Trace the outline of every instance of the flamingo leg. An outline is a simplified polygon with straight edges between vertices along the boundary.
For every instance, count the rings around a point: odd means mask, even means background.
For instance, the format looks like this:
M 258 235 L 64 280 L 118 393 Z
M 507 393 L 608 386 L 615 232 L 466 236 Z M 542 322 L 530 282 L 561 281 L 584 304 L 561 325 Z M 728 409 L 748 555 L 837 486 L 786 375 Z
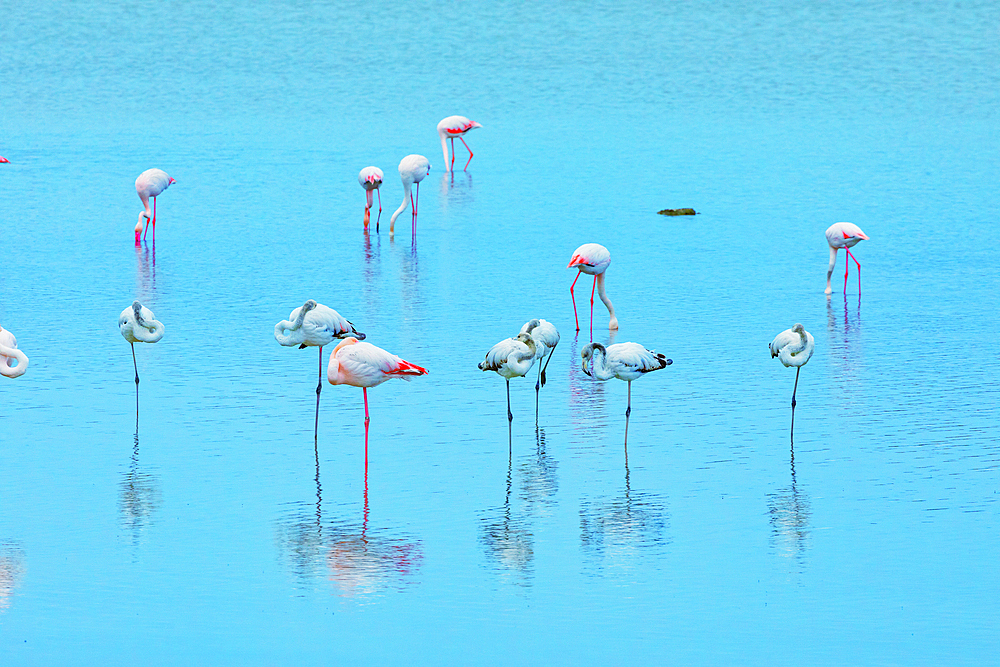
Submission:
M 365 502 L 365 524 L 367 523 L 368 505 L 367 479 L 368 471 L 368 444 L 369 424 L 366 418 L 365 427 L 365 492 L 364 496 Z
M 590 308 L 591 306 L 590 315 L 590 338 L 593 343 L 593 311 L 594 297 L 594 293 L 596 289 L 597 276 L 595 275 L 594 281 L 594 285 L 592 289 L 592 294 L 590 300 Z
M 507 391 L 508 418 L 509 422 L 512 422 L 513 416 L 510 407 L 509 384 L 509 379 L 506 379 Z
M 156 242 L 155 241 L 155 234 L 156 212 L 156 198 L 155 196 L 152 198 L 153 202 L 153 209 L 152 226 L 153 230 L 152 241 Z
M 419 181 L 416 185 L 416 197 L 412 202 L 413 206 L 413 210 L 412 225 L 411 235 L 415 235 L 415 226 L 418 212 L 419 198 Z
M 380 215 L 382 210 L 380 198 L 380 192 L 377 188 L 376 191 L 378 198 L 379 208 L 378 215 L 376 223 L 376 231 L 378 232 L 379 227 Z
M 134 352 L 134 344 L 130 342 L 130 347 L 131 345 L 135 372 L 135 383 L 138 387 L 140 381 L 138 376 L 136 360 Z
M 847 281 L 849 269 L 849 259 L 851 258 L 851 254 L 848 248 L 845 247 L 846 258 L 845 259 L 845 268 L 844 289 L 844 293 L 846 296 L 846 291 Z
M 454 143 L 454 139 L 452 136 L 451 141 L 451 169 L 449 170 L 453 171 L 454 161 L 455 152 Z
M 545 372 L 554 352 L 554 350 L 558 343 L 549 350 L 548 358 L 547 356 L 545 366 L 541 371 L 540 376 L 541 382 L 541 386 L 545 387 L 546 380 L 546 376 Z
M 366 429 L 369 422 L 368 402 L 367 399 L 367 388 L 363 387 L 364 402 L 365 408 L 365 421 Z
M 859 289 L 859 297 L 861 292 L 861 269 L 860 264 L 852 254 L 848 248 L 847 251 L 847 257 L 854 261 L 856 265 L 858 273 Z M 846 275 L 845 277 L 845 292 L 846 290 Z
M 627 434 L 628 430 L 629 420 L 631 409 L 631 380 L 628 383 L 628 404 L 627 408 L 626 413 L 625 444 L 627 447 Z
M 797 370 L 795 383 L 793 388 L 793 392 L 791 404 L 792 411 L 791 424 L 791 432 L 793 435 L 794 429 L 794 412 L 796 404 L 795 397 L 797 389 L 797 385 L 799 377 L 799 373 L 802 367 L 798 367 Z
M 575 303 L 574 290 L 575 285 L 581 274 L 579 271 L 578 274 L 570 288 L 571 298 L 573 303 L 574 311 L 574 315 L 576 323 L 576 331 L 580 330 Z
M 323 369 L 322 356 L 322 346 L 319 346 L 319 381 L 316 390 L 317 399 L 316 404 L 314 434 L 314 442 L 318 442 L 318 416 L 319 412 L 320 396 L 322 388 L 322 373 Z
M 473 156 L 473 153 L 464 140 L 464 138 L 460 137 L 459 138 L 462 142 L 469 151 L 470 155 L 466 165 L 465 166 L 464 171 L 467 171 L 467 168 Z M 454 148 L 453 150 L 453 157 L 454 155 Z
M 542 367 L 540 362 L 538 376 L 536 380 L 536 425 L 537 425 L 539 405 L 539 396 L 541 377 L 541 373 Z

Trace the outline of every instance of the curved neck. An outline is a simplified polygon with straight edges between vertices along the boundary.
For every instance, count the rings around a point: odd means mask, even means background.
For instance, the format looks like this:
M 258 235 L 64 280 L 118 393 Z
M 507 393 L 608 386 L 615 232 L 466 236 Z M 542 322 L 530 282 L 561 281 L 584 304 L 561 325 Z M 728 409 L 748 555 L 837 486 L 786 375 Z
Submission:
M 27 370 L 28 362 L 27 356 L 17 348 L 10 348 L 0 343 L 0 357 L 6 357 L 6 359 L 0 360 L 0 375 L 10 378 L 15 378 L 20 376 Z M 12 367 L 8 365 L 8 359 L 16 359 L 17 365 Z
M 403 181 L 404 193 L 403 201 L 397 210 L 393 214 L 390 219 L 390 234 L 394 233 L 394 223 L 396 219 L 402 212 L 406 210 L 410 203 L 411 183 L 408 181 Z
M 164 325 L 157 320 L 147 321 L 139 317 L 133 325 L 132 332 L 133 337 L 142 342 L 157 342 L 162 338 L 164 331 Z
M 606 293 L 605 288 L 605 273 L 597 274 L 597 287 L 600 298 L 609 310 L 611 320 L 613 324 L 611 328 L 617 328 L 617 321 L 613 305 Z
M 276 324 L 274 335 L 279 344 L 285 346 L 289 346 L 297 344 L 302 340 L 294 339 L 289 335 L 285 331 L 298 331 L 302 326 L 306 312 L 304 307 L 299 309 L 299 313 L 294 322 L 287 320 L 283 320 Z
M 447 138 L 444 132 L 439 132 L 441 140 L 445 169 L 446 173 L 451 170 L 450 164 L 449 151 L 447 145 Z
M 613 375 L 607 365 L 606 353 L 598 347 L 593 350 L 593 372 L 595 377 L 600 380 L 607 380 L 612 379 Z
M 830 257 L 827 278 L 827 290 L 830 291 L 830 283 L 833 271 L 836 263 L 837 253 L 837 248 L 830 246 Z
M 149 200 L 148 196 L 144 194 L 139 194 L 140 198 L 143 204 L 144 209 L 144 213 L 147 217 L 151 217 L 152 213 L 149 204 Z M 140 216 L 144 215 L 141 212 Z

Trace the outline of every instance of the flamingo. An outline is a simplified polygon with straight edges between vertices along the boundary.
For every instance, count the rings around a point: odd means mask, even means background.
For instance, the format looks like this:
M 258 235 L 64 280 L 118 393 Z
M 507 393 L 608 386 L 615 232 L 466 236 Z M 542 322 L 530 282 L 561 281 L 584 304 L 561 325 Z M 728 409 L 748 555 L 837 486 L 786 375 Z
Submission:
M 826 294 L 831 294 L 832 290 L 830 284 L 832 274 L 836 261 L 838 249 L 844 248 L 848 259 L 845 260 L 845 279 L 844 292 L 846 296 L 846 289 L 849 265 L 848 258 L 855 261 L 858 270 L 859 290 L 859 296 L 861 289 L 861 270 L 860 265 L 849 249 L 862 240 L 870 239 L 857 225 L 847 222 L 840 222 L 832 225 L 826 230 L 825 235 L 830 246 L 830 260 L 827 278 Z
M 123 310 L 119 317 L 119 327 L 121 335 L 130 343 L 134 363 L 136 388 L 138 392 L 139 379 L 135 357 L 134 348 L 134 342 L 156 343 L 163 337 L 165 330 L 164 325 L 155 319 L 154 314 L 147 308 L 141 305 L 139 301 L 134 301 L 132 305 Z
M 355 329 L 353 325 L 336 311 L 309 298 L 301 307 L 295 309 L 290 313 L 289 320 L 283 320 L 275 325 L 274 336 L 279 345 L 291 347 L 298 344 L 300 350 L 308 346 L 317 346 L 319 350 L 319 379 L 316 391 L 317 396 L 314 438 L 318 439 L 318 414 L 322 382 L 322 348 L 336 339 L 343 339 L 351 335 L 362 341 L 366 336 Z
M 795 396 L 801 367 L 807 363 L 813 354 L 815 345 L 813 336 L 805 331 L 802 324 L 797 323 L 790 329 L 783 331 L 776 336 L 769 346 L 772 358 L 777 357 L 785 367 L 793 367 L 797 368 L 791 403 L 792 415 L 792 432 L 794 428 L 794 412 L 796 404 Z
M 1 156 L 0 157 L 0 163 L 9 163 L 9 160 Z
M 508 418 L 511 423 L 513 417 L 510 407 L 509 382 L 512 377 L 524 377 L 533 364 L 536 357 L 536 344 L 530 333 L 519 333 L 516 337 L 503 340 L 494 345 L 487 353 L 484 361 L 478 364 L 479 369 L 485 371 L 494 371 L 506 379 L 507 391 Z
M 398 378 L 409 381 L 413 377 L 428 374 L 426 369 L 406 361 L 383 349 L 368 343 L 361 342 L 353 336 L 341 341 L 331 354 L 327 372 L 327 379 L 333 385 L 345 384 L 363 388 L 365 408 L 365 425 L 369 423 L 367 388 L 376 386 L 392 378 Z
M 10 378 L 15 378 L 24 374 L 28 367 L 29 362 L 28 358 L 21 350 L 17 349 L 17 342 L 15 336 L 9 331 L 0 326 L 0 375 Z
M 376 231 L 378 231 L 381 210 L 380 193 L 379 189 L 383 181 L 383 173 L 381 169 L 373 166 L 369 166 L 361 170 L 358 177 L 359 184 L 363 187 L 366 192 L 366 203 L 364 219 L 364 228 L 367 229 L 370 222 L 370 210 L 373 204 L 372 190 L 378 193 L 379 209 L 376 224 Z
M 618 330 L 618 324 L 613 305 L 605 291 L 604 275 L 611 261 L 610 253 L 605 246 L 594 243 L 587 243 L 576 249 L 567 268 L 576 267 L 579 272 L 570 289 L 576 323 L 576 331 L 580 330 L 573 291 L 577 280 L 584 273 L 595 276 L 594 284 L 590 301 L 591 307 L 591 341 L 593 338 L 593 300 L 594 287 L 598 291 L 600 298 L 609 310 L 610 315 L 609 330 Z
M 529 334 L 534 342 L 536 349 L 536 357 L 538 361 L 539 373 L 536 383 L 536 421 L 538 413 L 538 396 L 540 388 L 546 383 L 545 371 L 556 346 L 560 340 L 559 334 L 554 325 L 543 319 L 532 319 L 523 325 L 520 332 Z M 544 358 L 545 366 L 541 366 Z
M 592 343 L 585 346 L 581 351 L 583 371 L 588 375 L 603 382 L 614 377 L 628 382 L 628 405 L 625 413 L 626 419 L 625 440 L 627 445 L 627 435 L 631 404 L 631 382 L 647 373 L 665 368 L 674 362 L 663 355 L 647 349 L 643 346 L 632 342 L 619 343 L 605 347 L 602 343 Z M 587 367 L 592 356 L 593 358 L 593 374 Z
M 144 206 L 144 210 L 140 212 L 135 230 L 135 239 L 138 244 L 140 231 L 143 231 L 143 218 L 146 218 L 146 226 L 142 236 L 144 241 L 149 224 L 151 218 L 153 229 L 153 239 L 155 242 L 155 211 L 156 197 L 161 194 L 164 190 L 176 181 L 162 170 L 154 168 L 142 172 L 137 178 L 135 182 L 136 191 Z M 151 196 L 153 200 L 153 207 L 151 212 L 148 200 Z
M 437 130 L 441 140 L 446 172 L 453 170 L 454 160 L 454 138 L 459 138 L 469 151 L 470 155 L 464 170 L 466 170 L 474 155 L 462 136 L 473 129 L 482 127 L 480 123 L 471 120 L 463 116 L 456 115 L 445 118 L 438 123 Z M 449 161 L 449 153 L 446 141 L 451 139 L 451 156 Z
M 404 198 L 400 206 L 390 218 L 390 235 L 394 235 L 394 223 L 396 218 L 406 209 L 408 205 L 412 205 L 412 222 L 414 235 L 419 201 L 419 183 L 429 174 L 431 166 L 427 158 L 421 155 L 412 154 L 403 158 L 399 164 L 398 170 L 401 178 L 404 190 Z M 411 187 L 413 183 L 417 184 L 416 199 L 411 193 Z

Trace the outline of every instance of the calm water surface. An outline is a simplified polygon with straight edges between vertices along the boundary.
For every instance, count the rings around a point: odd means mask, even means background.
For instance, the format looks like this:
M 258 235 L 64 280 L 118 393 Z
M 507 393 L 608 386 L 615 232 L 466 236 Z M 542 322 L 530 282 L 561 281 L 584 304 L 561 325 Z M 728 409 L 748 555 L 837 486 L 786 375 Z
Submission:
M 0 33 L 0 184 L 0 318 L 32 361 L 26 376 L 0 382 L 0 647 L 8 664 L 330 664 L 336 662 L 675 662 L 683 664 L 984 664 L 997 663 L 1000 428 L 997 287 L 1000 157 L 1000 7 L 995 3 L 716 3 L 517 6 L 413 3 L 398 8 L 290 2 L 244 5 L 136 3 L 4 5 Z M 272 326 L 309 297 L 336 308 L 377 344 L 429 369 L 429 376 L 374 388 L 366 459 L 361 391 L 325 386 L 317 446 L 312 442 L 317 352 L 277 346 Z M 675 359 L 671 367 L 634 383 L 627 459 L 623 443 L 626 384 L 590 382 L 577 363 L 589 332 L 574 336 L 567 261 L 582 242 L 603 242 L 614 256 L 606 279 L 622 328 L 609 337 L 606 310 L 595 307 L 595 341 L 638 341 Z M 534 316 L 551 320 L 562 332 L 535 424 L 533 380 L 514 380 L 509 449 L 504 382 L 475 368 L 488 347 Z M 855 248 L 864 270 L 863 299 L 852 277 L 845 299 L 839 260 L 831 299 L 823 296 L 829 223 L 853 220 L 872 238 Z M 793 372 L 768 356 L 767 343 L 797 321 L 815 335 L 816 353 L 800 377 L 794 450 L 787 434 Z M 117 332 L 117 314 L 137 297 L 167 325 L 161 343 L 136 347 L 142 387 L 137 421 L 130 350 Z M 178 180 L 159 200 L 157 243 L 134 247 L 135 176 L 154 165 Z M 395 165 L 415 151 L 435 165 L 422 188 L 416 241 L 404 214 L 393 240 L 386 222 L 402 196 Z M 484 124 L 467 138 L 476 154 L 468 172 L 445 177 L 434 124 L 458 112 Z M 384 169 L 382 233 L 364 235 L 357 171 L 371 163 Z M 702 214 L 668 219 L 655 211 L 685 205 Z

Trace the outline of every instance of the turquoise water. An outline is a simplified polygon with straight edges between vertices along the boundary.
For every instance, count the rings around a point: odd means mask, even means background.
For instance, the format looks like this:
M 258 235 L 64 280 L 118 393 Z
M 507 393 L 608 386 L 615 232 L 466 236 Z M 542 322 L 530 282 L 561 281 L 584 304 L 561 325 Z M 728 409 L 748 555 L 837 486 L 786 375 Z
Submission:
M 9 664 L 109 663 L 648 662 L 695 664 L 986 664 L 996 662 L 999 428 L 996 288 L 1000 93 L 1000 8 L 981 4 L 774 3 L 756 8 L 730 3 L 507 6 L 413 3 L 397 8 L 302 3 L 198 6 L 165 3 L 9 5 L 0 28 L 0 198 L 0 319 L 32 361 L 23 378 L 0 378 L 0 644 Z M 428 376 L 371 390 L 367 457 L 360 390 L 325 386 L 316 446 L 313 437 L 317 353 L 277 346 L 273 325 L 310 297 L 340 311 L 374 343 L 430 370 Z M 627 458 L 623 443 L 626 384 L 591 382 L 578 367 L 587 331 L 574 336 L 567 264 L 574 248 L 599 241 L 613 254 L 606 282 L 622 327 L 613 340 L 638 342 L 671 356 L 675 364 L 634 383 Z M 533 380 L 513 380 L 510 435 L 503 380 L 475 368 L 488 348 L 535 316 L 549 319 L 562 332 L 535 424 Z M 396 236 L 363 232 L 362 166 L 383 168 L 383 224 L 402 198 L 395 165 L 408 153 L 426 154 L 434 168 L 422 186 L 416 242 L 403 215 Z M 865 277 L 860 300 L 852 277 L 845 299 L 840 256 L 831 299 L 824 297 L 827 225 L 854 221 L 872 238 L 855 247 Z M 816 337 L 816 352 L 798 383 L 794 450 L 787 435 L 793 373 L 767 354 L 769 340 L 798 321 Z M 141 380 L 138 425 L 130 353 L 117 331 L 117 314 L 137 297 L 167 326 L 163 341 L 136 349 Z M 155 165 L 178 181 L 158 199 L 157 243 L 134 247 L 135 176 Z M 466 137 L 476 155 L 466 173 L 445 176 L 435 123 L 460 113 L 484 124 Z M 596 303 L 595 340 L 610 342 L 606 312 Z M 683 205 L 702 214 L 669 219 L 654 212 Z

